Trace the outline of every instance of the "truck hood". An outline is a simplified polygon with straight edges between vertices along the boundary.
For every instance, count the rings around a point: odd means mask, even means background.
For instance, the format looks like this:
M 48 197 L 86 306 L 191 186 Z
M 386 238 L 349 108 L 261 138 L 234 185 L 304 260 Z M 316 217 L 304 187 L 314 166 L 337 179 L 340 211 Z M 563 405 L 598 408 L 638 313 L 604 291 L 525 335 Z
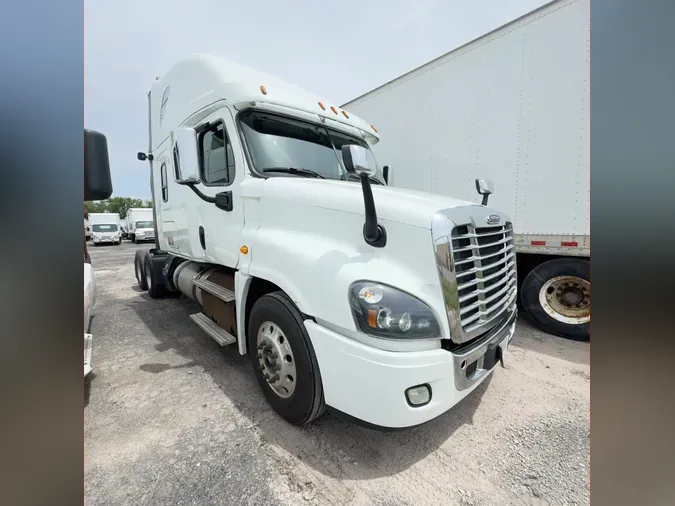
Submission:
M 308 206 L 324 208 L 364 216 L 364 204 L 361 184 L 357 181 L 324 180 L 295 177 L 272 177 L 264 181 L 263 194 L 264 198 L 286 201 Z M 463 206 L 478 205 L 475 203 L 427 193 L 372 184 L 372 188 L 378 219 L 424 228 L 430 229 L 432 216 L 439 210 Z

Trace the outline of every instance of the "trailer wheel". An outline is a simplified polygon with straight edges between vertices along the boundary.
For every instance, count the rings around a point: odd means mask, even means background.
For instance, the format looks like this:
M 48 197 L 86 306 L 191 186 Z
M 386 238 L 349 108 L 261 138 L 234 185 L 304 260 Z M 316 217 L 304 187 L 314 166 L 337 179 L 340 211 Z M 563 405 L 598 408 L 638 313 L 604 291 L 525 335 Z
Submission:
M 162 298 L 166 296 L 168 292 L 162 280 L 158 279 L 157 278 L 153 265 L 153 261 L 150 253 L 146 251 L 144 257 L 145 278 L 148 292 L 151 298 Z
M 146 252 L 143 250 L 137 250 L 135 253 L 134 265 L 135 275 L 140 288 L 144 291 L 148 290 L 147 289 L 147 285 L 145 267 L 144 257 Z
M 325 410 L 325 405 L 320 372 L 311 342 L 303 323 L 304 317 L 285 293 L 278 291 L 263 296 L 255 302 L 250 314 L 248 334 L 248 348 L 256 378 L 267 400 L 274 410 L 289 423 L 296 425 L 308 424 L 320 416 Z
M 560 258 L 541 263 L 530 271 L 523 281 L 520 295 L 523 308 L 541 329 L 551 334 L 575 340 L 590 340 L 590 267 L 588 261 L 572 258 Z

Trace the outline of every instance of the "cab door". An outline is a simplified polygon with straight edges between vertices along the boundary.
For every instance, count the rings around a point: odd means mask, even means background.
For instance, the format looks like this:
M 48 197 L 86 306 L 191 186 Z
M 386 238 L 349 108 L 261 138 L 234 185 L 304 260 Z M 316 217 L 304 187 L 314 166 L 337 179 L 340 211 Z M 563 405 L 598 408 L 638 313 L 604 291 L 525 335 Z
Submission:
M 224 107 L 204 118 L 194 126 L 197 132 L 196 140 L 199 154 L 200 182 L 192 185 L 193 199 L 196 203 L 194 211 L 189 213 L 191 241 L 195 248 L 198 243 L 204 255 L 204 260 L 233 268 L 237 266 L 244 219 L 243 206 L 239 189 L 245 175 L 245 164 L 241 147 L 235 128 L 234 117 L 228 108 Z

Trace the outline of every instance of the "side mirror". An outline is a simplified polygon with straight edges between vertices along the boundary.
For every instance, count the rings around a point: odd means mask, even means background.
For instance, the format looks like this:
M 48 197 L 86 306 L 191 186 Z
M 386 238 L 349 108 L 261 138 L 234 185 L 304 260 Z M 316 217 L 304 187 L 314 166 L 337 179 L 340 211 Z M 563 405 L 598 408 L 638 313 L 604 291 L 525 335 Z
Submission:
M 341 149 L 343 158 L 343 162 L 347 171 L 350 173 L 359 175 L 372 176 L 376 174 L 376 167 L 370 164 L 368 157 L 368 149 L 352 144 L 350 145 L 343 145 Z
M 84 129 L 84 168 L 85 190 L 84 200 L 89 201 L 104 200 L 110 197 L 113 191 L 110 170 L 107 141 L 106 137 L 99 132 L 92 130 Z
M 194 129 L 188 128 L 181 128 L 171 133 L 174 140 L 173 155 L 173 160 L 177 177 L 178 184 L 194 184 L 200 182 L 199 158 L 197 133 Z
M 488 202 L 488 198 L 494 191 L 494 187 L 492 181 L 488 180 L 480 179 L 476 179 L 475 181 L 477 193 L 483 196 L 481 204 L 485 206 Z
M 361 183 L 364 200 L 365 214 L 365 221 L 363 229 L 363 236 L 366 243 L 374 247 L 380 248 L 386 246 L 386 231 L 382 225 L 378 224 L 377 215 L 371 186 L 369 177 L 376 174 L 376 167 L 369 162 L 367 149 L 357 145 L 343 145 L 341 149 L 343 161 L 346 169 L 349 173 L 358 175 Z

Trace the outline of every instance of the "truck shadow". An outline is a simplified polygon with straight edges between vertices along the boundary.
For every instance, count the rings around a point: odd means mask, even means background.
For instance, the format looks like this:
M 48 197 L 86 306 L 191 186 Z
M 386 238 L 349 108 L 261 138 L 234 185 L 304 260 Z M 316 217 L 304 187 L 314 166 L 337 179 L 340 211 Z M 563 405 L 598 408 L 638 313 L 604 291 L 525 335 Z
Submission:
M 512 344 L 514 346 L 560 359 L 579 365 L 588 364 L 590 359 L 590 347 L 589 342 L 576 341 L 548 334 L 537 327 L 532 323 L 528 316 L 521 312 L 518 318 L 516 329 Z
M 281 448 L 283 452 L 271 452 L 279 459 L 284 459 L 284 452 L 310 466 L 319 473 L 337 479 L 365 480 L 394 475 L 407 469 L 441 447 L 462 425 L 472 425 L 474 414 L 489 386 L 491 376 L 454 408 L 437 418 L 423 425 L 407 429 L 385 432 L 364 427 L 331 410 L 307 427 L 294 427 L 277 415 L 267 403 L 254 377 L 248 357 L 239 355 L 235 346 L 222 348 L 189 320 L 189 314 L 199 311 L 198 306 L 185 298 L 162 300 L 141 300 L 142 296 L 128 303 L 158 342 L 154 347 L 160 352 L 172 350 L 188 361 L 187 367 L 192 367 L 196 371 L 201 368 L 245 417 L 258 429 L 264 442 Z M 164 364 L 146 364 L 140 368 L 149 373 L 160 374 L 170 368 Z

